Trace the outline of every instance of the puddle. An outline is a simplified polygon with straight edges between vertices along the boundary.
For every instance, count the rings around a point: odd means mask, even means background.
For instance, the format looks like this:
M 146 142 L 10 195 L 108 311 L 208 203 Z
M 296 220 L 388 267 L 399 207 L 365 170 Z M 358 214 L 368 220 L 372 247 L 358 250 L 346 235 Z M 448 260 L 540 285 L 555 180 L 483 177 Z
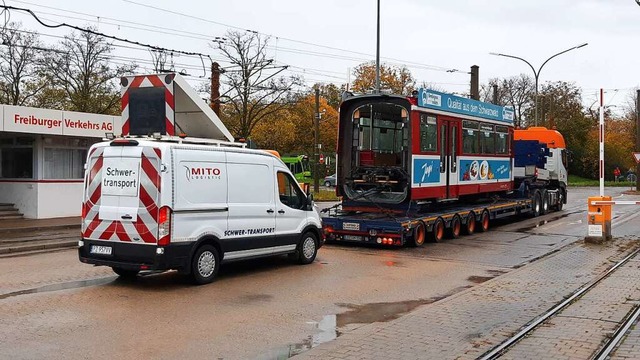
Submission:
M 494 278 L 493 276 L 471 276 L 467 278 L 467 280 L 472 282 L 478 284 L 485 282 Z
M 543 220 L 538 221 L 538 222 L 528 226 L 517 229 L 516 232 L 521 232 L 525 233 L 536 228 L 538 228 L 546 224 L 565 218 L 573 214 L 577 213 L 578 212 L 573 212 L 571 213 L 567 213 Z
M 48 292 L 56 291 L 79 288 L 107 284 L 112 282 L 118 277 L 108 277 L 106 278 L 101 278 L 97 279 L 76 281 L 56 284 L 47 285 L 35 288 L 17 291 L 4 294 L 0 294 L 0 300 L 11 297 L 29 294 Z

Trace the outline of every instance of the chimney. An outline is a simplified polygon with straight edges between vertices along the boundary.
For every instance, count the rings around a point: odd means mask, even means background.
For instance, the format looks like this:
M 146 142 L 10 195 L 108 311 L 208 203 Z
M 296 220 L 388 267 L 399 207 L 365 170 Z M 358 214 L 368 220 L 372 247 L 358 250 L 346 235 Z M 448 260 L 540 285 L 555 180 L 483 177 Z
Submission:
M 220 73 L 221 73 L 219 65 L 217 62 L 213 62 L 211 66 L 211 94 L 210 105 L 216 115 L 220 118 Z
M 479 92 L 479 66 L 475 65 L 471 66 L 471 76 L 470 97 L 471 99 L 478 100 L 480 99 Z

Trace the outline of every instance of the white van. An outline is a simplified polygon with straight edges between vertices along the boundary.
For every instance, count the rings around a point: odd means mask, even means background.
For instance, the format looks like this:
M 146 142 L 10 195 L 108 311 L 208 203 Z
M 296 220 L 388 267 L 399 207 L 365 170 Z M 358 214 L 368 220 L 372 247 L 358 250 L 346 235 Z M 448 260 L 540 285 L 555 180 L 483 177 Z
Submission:
M 279 158 L 266 152 L 242 148 L 233 143 L 203 144 L 186 143 L 179 139 L 172 141 L 149 138 L 120 138 L 93 145 L 89 151 L 86 166 L 82 218 L 82 239 L 79 243 L 79 258 L 84 263 L 110 266 L 119 276 L 136 276 L 140 270 L 163 270 L 174 269 L 191 275 L 194 281 L 199 284 L 211 282 L 217 274 L 220 264 L 225 262 L 272 255 L 289 254 L 303 264 L 312 263 L 323 242 L 320 218 L 311 198 L 303 192 L 288 168 Z

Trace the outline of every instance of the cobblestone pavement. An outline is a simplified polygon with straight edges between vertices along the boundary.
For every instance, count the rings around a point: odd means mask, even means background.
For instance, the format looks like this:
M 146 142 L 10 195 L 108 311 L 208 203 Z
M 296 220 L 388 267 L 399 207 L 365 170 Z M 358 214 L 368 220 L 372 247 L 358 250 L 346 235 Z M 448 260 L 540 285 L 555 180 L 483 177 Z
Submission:
M 633 248 L 639 245 L 637 241 L 618 240 L 605 245 L 590 245 L 579 242 L 536 262 L 435 303 L 421 307 L 408 315 L 386 324 L 371 324 L 344 335 L 332 342 L 323 344 L 296 357 L 302 359 L 475 359 L 495 346 L 584 284 L 594 279 Z M 576 329 L 581 327 L 580 321 L 594 321 L 590 319 L 566 318 Z M 603 319 L 614 315 L 603 309 L 602 314 Z M 603 327 L 608 324 L 606 320 L 597 320 L 598 324 Z M 589 337 L 585 334 L 586 343 L 590 343 Z M 538 358 L 548 358 L 547 354 Z M 594 343 L 599 344 L 600 338 Z
M 542 324 L 510 349 L 501 359 L 564 359 L 568 360 L 577 359 L 587 359 L 604 345 L 609 336 L 614 333 L 620 323 L 624 321 L 625 317 L 634 307 L 634 303 L 640 300 L 640 256 L 636 256 L 559 313 Z

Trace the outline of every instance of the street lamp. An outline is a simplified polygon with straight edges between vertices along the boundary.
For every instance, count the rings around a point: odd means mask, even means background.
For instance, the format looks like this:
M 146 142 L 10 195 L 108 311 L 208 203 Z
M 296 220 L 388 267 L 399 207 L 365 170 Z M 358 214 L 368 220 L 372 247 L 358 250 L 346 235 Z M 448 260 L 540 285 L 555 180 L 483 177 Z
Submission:
M 515 56 L 506 54 L 498 53 L 491 52 L 490 55 L 500 56 L 505 57 L 512 58 L 520 60 L 524 62 L 531 67 L 534 74 L 535 82 L 535 116 L 534 120 L 535 122 L 535 126 L 537 126 L 538 118 L 538 91 L 539 75 L 543 67 L 552 59 L 560 55 L 573 50 L 581 48 L 588 45 L 588 43 L 583 43 L 585 44 L 578 45 L 560 52 L 552 56 L 545 60 L 537 71 L 528 61 L 522 58 Z

